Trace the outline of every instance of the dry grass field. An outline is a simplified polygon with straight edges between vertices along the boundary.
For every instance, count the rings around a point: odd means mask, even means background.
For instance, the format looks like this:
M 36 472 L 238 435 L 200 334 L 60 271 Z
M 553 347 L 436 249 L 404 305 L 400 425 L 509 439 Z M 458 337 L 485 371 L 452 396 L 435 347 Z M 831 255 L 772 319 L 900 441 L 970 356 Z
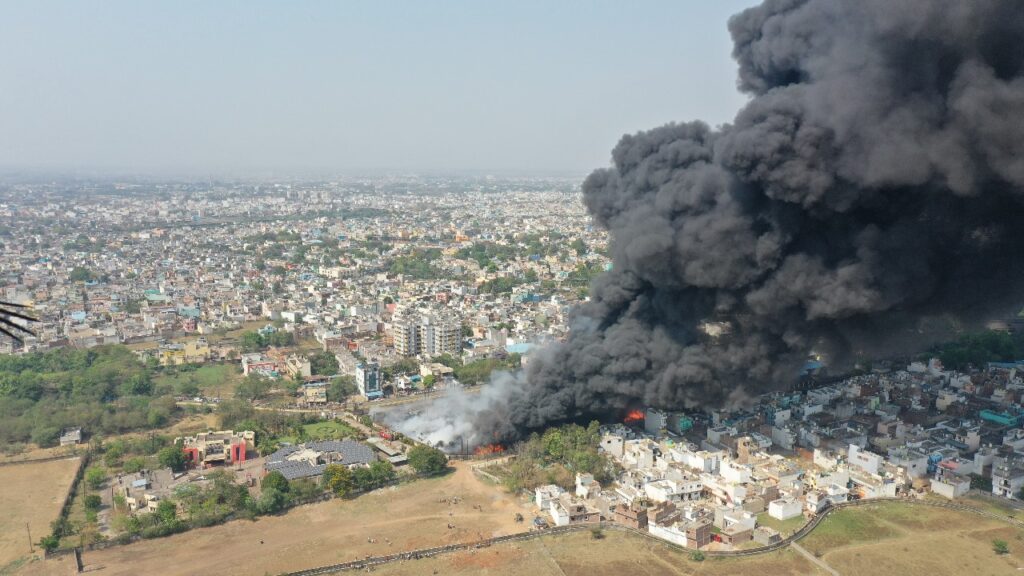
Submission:
M 686 575 L 735 576 L 755 574 L 789 576 L 826 574 L 806 559 L 791 551 L 786 550 L 743 560 L 709 558 L 701 562 L 690 560 L 687 555 L 659 543 L 621 532 L 606 531 L 602 539 L 596 540 L 587 532 L 547 537 L 451 554 L 428 559 L 392 564 L 374 568 L 375 573 L 388 576 L 417 576 L 423 574 L 505 576 L 527 574 L 531 576 L 616 576 L 626 574 L 633 576 L 682 576 Z
M 983 575 L 1018 574 L 1024 569 L 1024 530 L 976 514 L 902 504 L 881 505 L 844 510 L 830 516 L 801 543 L 808 550 L 820 554 L 820 558 L 844 576 L 864 576 L 880 574 L 900 574 L 904 576 L 927 576 L 972 574 Z M 992 543 L 996 538 L 1009 543 L 1010 554 L 1000 556 L 994 553 Z M 839 537 L 844 532 L 855 535 L 847 538 Z
M 84 554 L 86 569 L 101 571 L 105 576 L 147 574 L 175 575 L 196 574 L 272 574 L 353 560 L 364 557 L 457 542 L 468 542 L 523 530 L 525 525 L 514 522 L 515 512 L 528 512 L 518 500 L 478 480 L 467 466 L 459 464 L 453 474 L 382 490 L 347 501 L 337 500 L 296 508 L 281 516 L 262 517 L 255 521 L 236 521 L 223 525 Z M 455 496 L 462 498 L 458 504 L 449 504 L 440 500 Z
M 980 575 L 1018 574 L 1024 567 L 1024 531 L 1004 523 L 969 513 L 901 504 L 886 504 L 842 511 L 831 516 L 800 543 L 843 576 L 875 576 L 881 574 L 900 574 L 905 576 Z M 633 535 L 608 531 L 602 540 L 594 540 L 588 532 L 551 537 L 447 555 L 430 559 L 376 567 L 375 572 L 388 576 L 411 576 L 419 574 L 510 576 L 515 574 L 585 576 L 628 574 L 647 576 L 783 574 L 824 574 L 823 570 L 790 550 L 741 559 L 707 559 L 702 562 L 691 561 L 686 554 Z M 993 553 L 992 542 L 995 538 L 1009 542 L 1010 554 L 1001 556 Z
M 521 510 L 529 519 L 528 506 L 475 477 L 467 465 L 458 464 L 453 474 L 380 491 L 348 501 L 335 501 L 297 508 L 282 516 L 233 523 L 85 554 L 86 570 L 111 574 L 270 574 L 338 563 L 365 557 L 513 533 L 527 528 L 514 522 L 514 513 Z M 906 576 L 991 575 L 1018 573 L 1024 569 L 1024 530 L 979 515 L 936 508 L 889 503 L 840 511 L 828 517 L 813 533 L 801 541 L 801 545 L 844 576 L 899 574 Z M 741 559 L 708 558 L 699 562 L 664 544 L 622 532 L 608 531 L 598 540 L 588 532 L 552 536 L 375 567 L 375 573 L 397 576 L 428 574 L 462 575 L 599 576 L 629 574 L 634 576 L 822 575 L 826 572 L 792 549 Z M 67 566 L 37 562 L 16 573 L 64 574 Z M 995 538 L 1009 542 L 1010 554 L 999 556 L 991 549 Z M 454 495 L 463 499 L 458 505 L 442 501 Z
M 26 525 L 30 528 L 34 543 L 50 532 L 50 523 L 57 518 L 65 495 L 73 479 L 79 463 L 78 457 L 44 462 L 28 463 L 0 467 L 0 521 L 0 573 L 9 566 L 30 555 Z M 36 553 L 41 551 L 36 547 Z

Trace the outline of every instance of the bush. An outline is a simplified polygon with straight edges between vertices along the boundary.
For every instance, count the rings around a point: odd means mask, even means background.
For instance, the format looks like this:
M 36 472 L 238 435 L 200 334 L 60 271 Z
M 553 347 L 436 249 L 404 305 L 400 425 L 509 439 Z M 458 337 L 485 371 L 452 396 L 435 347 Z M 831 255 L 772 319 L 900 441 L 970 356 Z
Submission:
M 175 445 L 166 447 L 160 450 L 157 457 L 161 466 L 170 468 L 174 471 L 179 471 L 184 470 L 187 462 L 187 456 L 181 447 Z
M 605 535 L 603 531 L 600 527 L 595 527 L 590 530 L 592 539 L 599 540 L 604 539 Z
M 133 457 L 124 462 L 123 469 L 125 473 L 132 474 L 139 472 L 146 467 L 146 459 L 142 457 Z
M 323 494 L 323 488 L 312 480 L 308 479 L 298 479 L 290 482 L 290 486 L 291 494 L 295 500 L 300 501 L 308 500 Z
M 101 497 L 97 494 L 89 494 L 84 497 L 84 506 L 86 511 L 90 511 L 94 512 L 99 510 L 101 506 L 102 502 Z
M 290 483 L 281 472 L 275 470 L 266 475 L 261 482 L 261 491 L 273 490 L 285 494 L 290 491 Z
M 694 550 L 696 551 L 691 552 L 689 556 L 692 561 L 701 562 L 705 560 L 705 556 L 704 553 L 698 550 Z
M 106 479 L 106 472 L 103 468 L 95 467 L 90 467 L 85 473 L 84 478 L 86 485 L 93 490 L 97 490 L 101 488 Z
M 993 549 L 996 554 L 1001 555 L 1008 554 L 1009 552 L 1008 544 L 1005 540 L 992 540 Z
M 60 435 L 60 431 L 57 427 L 49 426 L 42 426 L 32 430 L 31 441 L 41 447 L 51 447 L 56 445 Z
M 275 514 L 280 512 L 288 506 L 289 498 L 287 494 L 276 489 L 264 487 L 258 500 L 256 506 L 257 512 L 261 514 Z
M 408 455 L 409 465 L 419 474 L 429 476 L 439 474 L 445 471 L 447 467 L 447 457 L 441 450 L 420 445 L 410 448 Z
M 322 487 L 333 492 L 337 496 L 342 497 L 347 496 L 352 490 L 354 483 L 352 473 L 347 467 L 339 464 L 329 464 L 326 467 L 321 478 Z
M 104 455 L 104 462 L 107 466 L 112 467 L 117 466 L 121 461 L 125 453 L 125 447 L 123 443 L 115 443 L 106 448 Z
M 51 552 L 57 549 L 61 540 L 55 535 L 52 534 L 41 538 L 39 542 L 39 546 L 43 548 L 47 552 Z

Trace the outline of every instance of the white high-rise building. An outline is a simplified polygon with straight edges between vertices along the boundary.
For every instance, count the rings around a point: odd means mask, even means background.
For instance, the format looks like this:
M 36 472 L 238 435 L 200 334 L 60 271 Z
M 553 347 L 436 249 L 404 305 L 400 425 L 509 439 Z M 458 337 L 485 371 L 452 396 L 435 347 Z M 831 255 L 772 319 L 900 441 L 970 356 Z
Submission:
M 457 319 L 447 318 L 440 318 L 430 315 L 409 315 L 396 319 L 393 325 L 393 336 L 395 349 L 400 354 L 406 356 L 424 355 L 433 357 L 445 354 L 458 355 L 462 350 L 461 324 Z

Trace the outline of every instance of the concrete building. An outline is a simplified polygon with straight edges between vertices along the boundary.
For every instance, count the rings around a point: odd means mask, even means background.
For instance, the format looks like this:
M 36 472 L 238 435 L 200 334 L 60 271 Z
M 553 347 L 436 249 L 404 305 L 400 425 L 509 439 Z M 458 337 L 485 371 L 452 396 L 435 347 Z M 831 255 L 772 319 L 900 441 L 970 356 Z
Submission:
M 770 502 L 768 508 L 768 514 L 773 518 L 780 520 L 785 520 L 802 515 L 802 506 L 800 501 L 790 498 L 782 498 Z
M 327 382 L 319 381 L 317 382 L 308 382 L 303 384 L 302 389 L 302 399 L 305 404 L 326 404 L 328 400 L 327 395 Z
M 996 458 L 992 470 L 992 491 L 994 495 L 1006 498 L 1018 498 L 1024 485 L 1024 458 L 1015 455 L 1004 458 Z
M 82 433 L 81 428 L 76 427 L 63 430 L 60 436 L 59 441 L 60 446 L 71 446 L 80 444 L 82 440 Z
M 647 508 L 635 504 L 630 506 L 620 505 L 615 508 L 614 517 L 615 522 L 640 530 L 647 530 L 649 522 Z
M 355 371 L 356 384 L 360 394 L 369 399 L 374 399 L 383 397 L 382 379 L 381 369 L 379 364 L 374 362 L 362 363 L 357 365 Z
M 255 448 L 255 433 L 251 431 L 240 431 L 225 430 L 221 431 L 210 431 L 192 436 L 175 438 L 175 444 L 180 445 L 187 456 L 189 465 L 201 468 L 217 465 L 228 465 L 245 462 L 247 458 L 247 453 Z
M 444 319 L 427 314 L 421 315 L 409 314 L 395 319 L 392 330 L 394 347 L 397 353 L 404 356 L 412 356 L 421 355 L 434 357 L 446 354 L 457 356 L 462 352 L 462 330 L 461 323 L 456 319 Z

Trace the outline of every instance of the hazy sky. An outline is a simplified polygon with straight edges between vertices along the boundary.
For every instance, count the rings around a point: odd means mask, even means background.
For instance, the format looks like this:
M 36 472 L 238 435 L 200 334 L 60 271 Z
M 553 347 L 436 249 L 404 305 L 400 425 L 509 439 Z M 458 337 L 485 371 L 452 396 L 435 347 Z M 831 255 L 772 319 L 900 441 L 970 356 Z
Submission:
M 588 2 L 513 1 L 217 2 L 62 2 L 0 1 L 0 166 L 203 173 L 207 172 L 401 169 L 581 172 L 609 163 L 611 149 L 621 135 L 676 120 L 703 119 L 713 124 L 728 122 L 745 99 L 737 92 L 726 19 L 753 0 Z

